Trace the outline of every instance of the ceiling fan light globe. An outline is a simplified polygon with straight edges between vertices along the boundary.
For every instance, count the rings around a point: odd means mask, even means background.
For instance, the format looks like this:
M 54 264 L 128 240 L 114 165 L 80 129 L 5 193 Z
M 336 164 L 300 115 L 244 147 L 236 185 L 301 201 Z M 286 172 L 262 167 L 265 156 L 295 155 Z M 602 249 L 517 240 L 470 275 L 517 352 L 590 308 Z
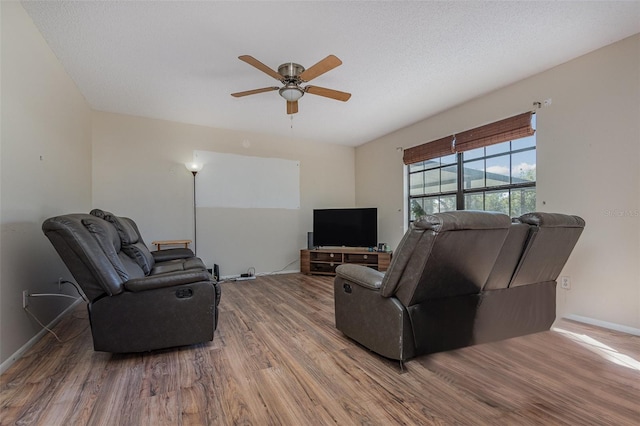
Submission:
M 290 102 L 296 101 L 302 97 L 304 93 L 299 87 L 295 86 L 285 86 L 279 90 L 280 96 Z

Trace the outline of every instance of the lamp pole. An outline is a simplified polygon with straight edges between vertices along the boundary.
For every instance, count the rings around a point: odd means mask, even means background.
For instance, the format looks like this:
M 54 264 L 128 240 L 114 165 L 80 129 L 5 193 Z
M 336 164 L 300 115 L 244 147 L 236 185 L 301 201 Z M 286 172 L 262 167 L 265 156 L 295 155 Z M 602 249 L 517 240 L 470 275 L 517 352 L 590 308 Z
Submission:
M 197 225 L 196 202 L 196 176 L 198 172 L 197 170 L 192 170 L 193 178 L 193 204 L 194 226 L 194 254 L 197 254 Z
M 185 165 L 188 170 L 192 173 L 193 177 L 193 207 L 194 229 L 194 254 L 197 254 L 197 225 L 196 202 L 196 176 L 198 172 L 202 169 L 203 165 L 199 163 L 193 162 L 191 163 L 186 163 Z

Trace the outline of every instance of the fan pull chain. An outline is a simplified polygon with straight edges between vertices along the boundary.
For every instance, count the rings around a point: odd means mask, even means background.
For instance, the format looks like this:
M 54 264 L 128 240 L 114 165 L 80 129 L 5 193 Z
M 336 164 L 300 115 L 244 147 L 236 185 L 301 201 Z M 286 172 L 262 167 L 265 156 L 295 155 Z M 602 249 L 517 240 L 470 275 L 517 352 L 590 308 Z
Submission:
M 292 131 L 293 129 L 293 121 L 294 115 L 292 114 L 290 114 L 290 122 L 291 120 L 290 127 Z

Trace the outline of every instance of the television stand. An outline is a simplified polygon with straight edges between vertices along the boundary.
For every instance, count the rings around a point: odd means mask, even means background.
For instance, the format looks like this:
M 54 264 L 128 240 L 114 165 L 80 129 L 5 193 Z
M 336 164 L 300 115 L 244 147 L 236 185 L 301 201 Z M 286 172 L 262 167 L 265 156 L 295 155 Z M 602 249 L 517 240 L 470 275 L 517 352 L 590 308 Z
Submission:
M 370 267 L 379 271 L 386 271 L 389 266 L 392 255 L 390 252 L 384 252 L 370 251 L 360 248 L 329 248 L 325 249 L 302 249 L 300 252 L 300 267 L 301 273 L 309 275 L 323 275 L 334 276 L 336 267 L 342 264 L 356 264 Z

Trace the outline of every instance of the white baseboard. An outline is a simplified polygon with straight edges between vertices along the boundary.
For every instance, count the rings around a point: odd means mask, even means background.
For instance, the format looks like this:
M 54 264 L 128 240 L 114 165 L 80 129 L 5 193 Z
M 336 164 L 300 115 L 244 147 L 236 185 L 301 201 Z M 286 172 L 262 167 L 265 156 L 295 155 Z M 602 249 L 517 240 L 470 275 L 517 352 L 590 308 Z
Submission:
M 299 268 L 298 270 L 287 270 L 270 272 L 266 272 L 256 273 L 255 276 L 256 277 L 275 275 L 285 274 L 300 273 L 300 272 Z M 238 279 L 241 276 L 237 275 L 229 275 L 225 276 L 221 276 L 219 281 L 232 281 L 237 279 L 239 280 L 237 281 L 245 280 L 243 279 Z
M 2 374 L 8 369 L 45 335 L 48 331 L 43 328 L 34 336 L 26 343 L 14 353 L 6 360 L 0 364 L 0 374 Z M 82 302 L 80 297 L 69 306 L 46 326 L 51 329 L 53 327 L 59 322 L 66 313 L 73 309 L 77 304 Z
M 563 317 L 564 318 L 575 321 L 597 326 L 633 335 L 640 336 L 640 329 L 636 328 L 615 323 L 608 322 L 582 316 L 572 314 L 568 314 Z
M 278 271 L 263 273 L 257 273 L 256 276 L 263 276 L 276 275 L 285 274 L 300 273 L 300 272 L 299 268 L 298 270 L 286 270 Z

